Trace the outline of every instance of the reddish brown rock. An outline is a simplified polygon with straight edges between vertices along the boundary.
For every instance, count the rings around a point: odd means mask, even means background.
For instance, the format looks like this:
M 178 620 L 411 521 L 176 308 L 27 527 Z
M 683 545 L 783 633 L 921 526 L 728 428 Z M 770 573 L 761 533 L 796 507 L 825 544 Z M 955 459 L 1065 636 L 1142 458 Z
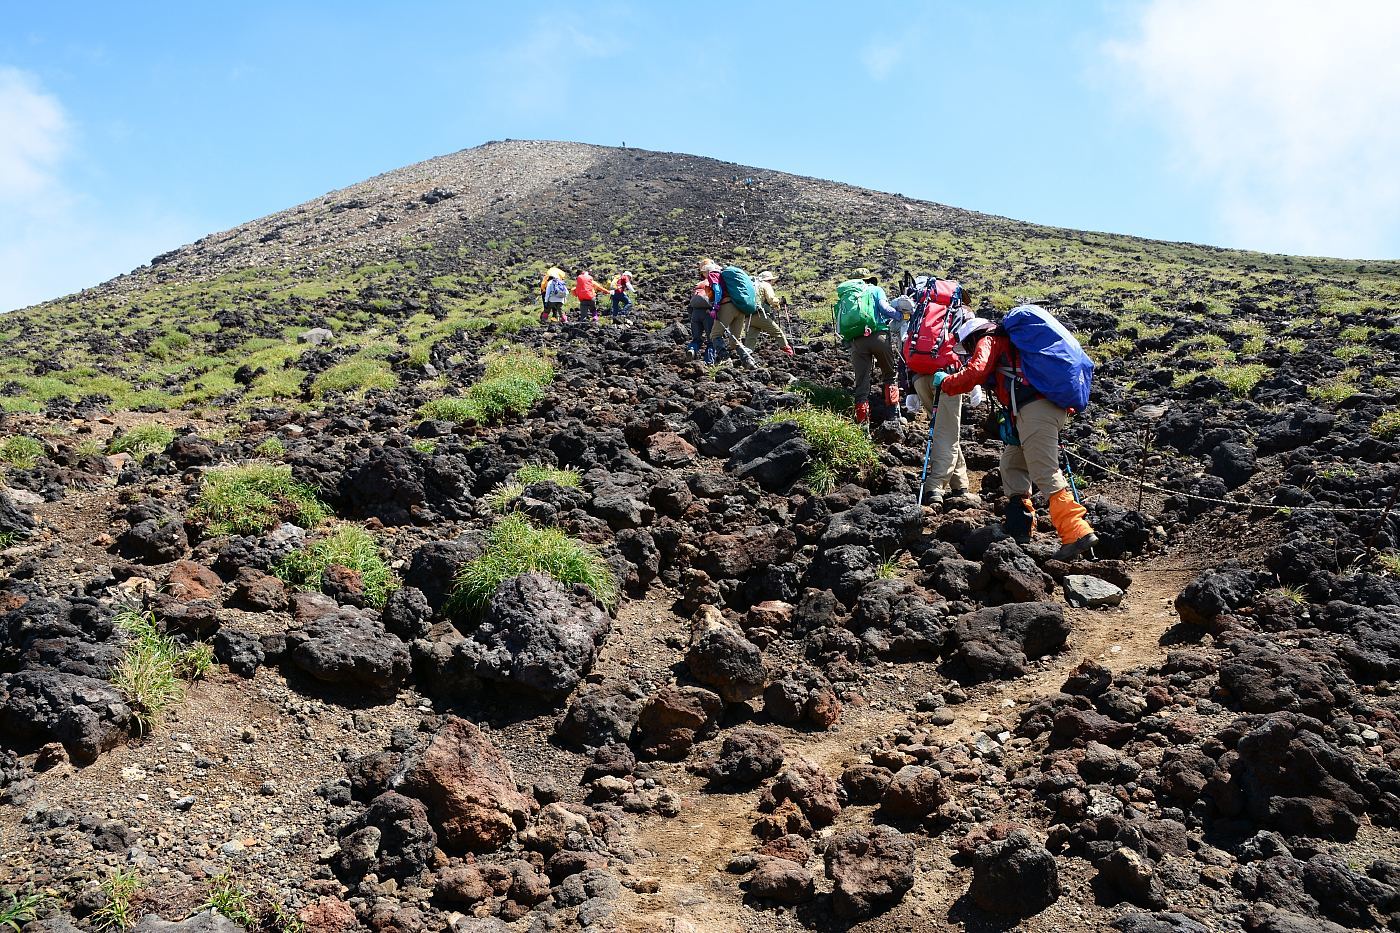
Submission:
M 305 933 L 341 933 L 358 928 L 358 923 L 354 910 L 345 902 L 335 897 L 323 896 L 305 907 L 298 914 L 298 918 L 305 926 Z
M 453 716 L 437 733 L 427 748 L 408 765 L 403 782 L 403 791 L 424 801 L 439 832 L 440 844 L 447 850 L 482 852 L 493 851 L 511 839 L 524 824 L 533 803 L 517 790 L 514 774 L 509 764 L 475 725 Z
M 678 760 L 684 758 L 697 739 L 709 734 L 715 727 L 723 709 L 723 700 L 716 694 L 703 688 L 670 686 L 657 691 L 644 704 L 634 732 L 634 740 L 639 752 L 645 757 Z
M 179 560 L 171 567 L 166 584 L 166 591 L 173 599 L 183 602 L 214 599 L 219 593 L 223 583 L 220 577 L 207 567 L 190 560 Z

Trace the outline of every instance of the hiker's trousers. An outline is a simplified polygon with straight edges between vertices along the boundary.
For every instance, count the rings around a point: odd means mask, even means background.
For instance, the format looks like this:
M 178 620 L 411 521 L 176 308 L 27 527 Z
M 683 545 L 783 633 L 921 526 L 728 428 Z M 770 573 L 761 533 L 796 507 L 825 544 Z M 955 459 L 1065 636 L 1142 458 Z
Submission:
M 708 307 L 689 308 L 690 336 L 691 334 L 690 344 L 697 354 L 702 353 L 709 342 L 713 320 L 710 316 Z
M 761 307 L 749 318 L 748 332 L 744 340 L 745 347 L 752 350 L 757 346 L 759 335 L 765 333 L 777 338 L 784 347 L 789 346 L 788 338 L 781 327 L 765 309 Z
M 877 363 L 880 367 L 885 385 L 894 382 L 896 375 L 896 368 L 893 356 L 883 331 L 856 338 L 851 341 L 850 358 L 855 376 L 854 404 L 859 404 L 868 400 L 870 392 L 873 368 Z
M 711 345 L 716 354 L 724 342 L 728 341 L 730 352 L 736 357 L 742 358 L 747 356 L 747 351 L 742 344 L 749 322 L 749 316 L 740 311 L 732 302 L 726 299 L 719 306 L 711 328 Z
M 1030 497 L 1033 486 L 1047 497 L 1067 488 L 1068 484 L 1059 464 L 1059 440 L 1069 414 L 1043 397 L 1019 407 L 1015 426 L 1020 441 L 1019 445 L 1006 444 L 1001 455 L 1000 472 L 1004 490 L 1009 497 Z
M 964 397 L 939 395 L 936 413 L 934 409 L 935 395 L 931 375 L 920 375 L 915 379 L 914 388 L 925 410 L 933 418 L 931 451 L 929 456 L 928 475 L 934 487 L 941 490 L 946 483 L 955 494 L 968 490 L 969 481 L 966 463 L 960 441 Z

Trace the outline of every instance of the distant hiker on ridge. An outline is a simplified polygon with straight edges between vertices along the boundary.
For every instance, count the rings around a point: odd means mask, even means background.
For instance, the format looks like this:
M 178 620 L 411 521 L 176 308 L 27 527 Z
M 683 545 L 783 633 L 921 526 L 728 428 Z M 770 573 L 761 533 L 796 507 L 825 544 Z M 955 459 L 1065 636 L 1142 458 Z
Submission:
M 756 349 L 759 333 L 766 333 L 779 338 L 784 354 L 792 356 L 794 352 L 788 337 L 775 318 L 780 305 L 772 283 L 776 278 L 776 274 L 771 271 L 763 271 L 755 279 L 758 295 L 758 308 L 750 318 L 747 336 L 744 341 L 745 347 L 751 350 Z
M 552 268 L 545 284 L 543 299 L 544 303 L 543 310 L 540 316 L 540 324 L 548 324 L 552 315 L 557 314 L 561 322 L 567 323 L 568 319 L 564 311 L 564 306 L 568 293 L 568 288 L 562 270 Z
M 896 364 L 886 336 L 891 323 L 900 314 L 891 306 L 883 289 L 878 286 L 878 277 L 867 268 L 858 268 L 850 279 L 837 286 L 837 301 L 833 307 L 833 323 L 839 337 L 849 346 L 850 358 L 855 377 L 853 398 L 855 421 L 861 424 L 868 423 L 870 412 L 869 398 L 874 365 L 879 365 L 883 378 L 883 398 L 887 405 L 896 406 L 898 402 L 898 387 L 894 384 L 896 377 Z
M 579 313 L 581 319 L 586 314 L 595 324 L 599 319 L 599 314 L 596 302 L 598 284 L 592 277 L 589 271 L 585 270 L 580 272 L 576 279 L 573 291 L 579 302 Z
M 1003 409 L 997 412 L 1004 446 L 999 470 L 1008 500 L 1005 523 L 1006 531 L 1019 541 L 1028 542 L 1035 531 L 1035 509 L 1031 500 L 1032 484 L 1048 496 L 1050 517 L 1062 544 L 1055 558 L 1070 561 L 1089 551 L 1098 540 L 1059 465 L 1060 435 L 1072 410 L 1081 411 L 1087 404 L 1093 365 L 1075 339 L 1052 315 L 1037 306 L 1022 306 L 1007 313 L 1000 326 L 978 317 L 968 320 L 958 329 L 958 338 L 970 355 L 965 367 L 953 375 L 940 371 L 933 376 L 933 384 L 945 396 L 959 396 L 984 383 L 992 388 Z

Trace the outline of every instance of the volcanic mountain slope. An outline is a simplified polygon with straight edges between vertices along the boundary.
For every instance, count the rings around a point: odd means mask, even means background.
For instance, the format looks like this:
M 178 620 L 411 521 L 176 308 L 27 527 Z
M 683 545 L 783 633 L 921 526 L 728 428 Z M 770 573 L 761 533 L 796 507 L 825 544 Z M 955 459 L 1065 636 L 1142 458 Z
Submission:
M 410 167 L 184 248 L 103 287 L 0 319 L 7 339 L 0 460 L 0 921 L 108 932 L 150 915 L 178 921 L 211 907 L 248 929 L 292 931 L 713 930 L 1334 930 L 1400 926 L 1400 589 L 1397 520 L 1400 279 L 1393 264 L 1303 260 L 1053 230 L 706 159 L 551 143 L 499 143 Z M 1075 327 L 1101 364 L 1092 401 L 1066 438 L 1103 543 L 1095 561 L 1061 565 L 1046 534 L 1024 547 L 1000 534 L 997 449 L 969 416 L 963 442 L 984 500 L 917 505 L 924 426 L 878 407 L 873 439 L 847 421 L 850 368 L 821 321 L 830 287 L 857 265 L 956 274 L 986 313 L 1035 298 Z M 677 319 L 699 256 L 776 269 L 798 308 L 796 358 L 762 347 L 758 371 L 693 362 Z M 537 276 L 552 264 L 636 273 L 642 291 L 636 325 L 534 325 Z

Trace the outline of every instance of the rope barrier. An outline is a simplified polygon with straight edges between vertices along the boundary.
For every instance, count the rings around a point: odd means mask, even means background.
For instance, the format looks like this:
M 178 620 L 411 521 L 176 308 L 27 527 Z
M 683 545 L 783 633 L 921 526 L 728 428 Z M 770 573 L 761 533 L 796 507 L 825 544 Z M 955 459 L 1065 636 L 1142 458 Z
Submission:
M 1271 510 L 1285 512 L 1307 512 L 1365 514 L 1375 514 L 1387 511 L 1383 508 L 1289 505 L 1273 503 L 1260 503 L 1207 497 L 1165 488 L 1119 472 L 1084 455 L 1073 445 L 1065 444 L 1066 452 L 1073 451 L 1074 456 L 1083 462 L 1108 474 L 1163 494 L 1203 502 L 1239 508 Z

